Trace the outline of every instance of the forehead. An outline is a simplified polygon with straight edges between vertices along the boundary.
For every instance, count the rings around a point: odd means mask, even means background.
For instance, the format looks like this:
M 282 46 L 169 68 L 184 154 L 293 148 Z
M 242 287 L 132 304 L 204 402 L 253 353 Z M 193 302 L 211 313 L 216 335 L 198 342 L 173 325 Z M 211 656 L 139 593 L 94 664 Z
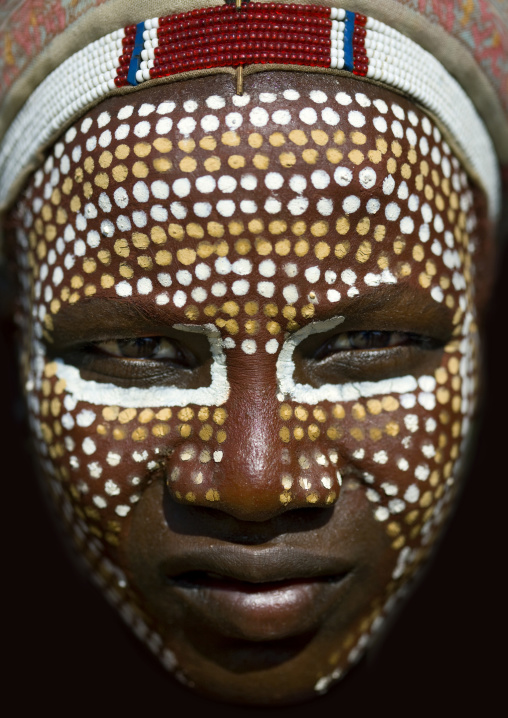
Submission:
M 287 72 L 287 82 L 254 78 L 245 96 L 234 95 L 230 79 L 221 77 L 160 87 L 105 101 L 70 128 L 53 148 L 43 167 L 35 174 L 28 192 L 30 210 L 25 216 L 41 282 L 59 286 L 58 294 L 46 288 L 46 296 L 53 296 L 53 310 L 62 303 L 96 295 L 149 298 L 193 320 L 206 315 L 207 300 L 232 294 L 239 298 L 268 300 L 277 296 L 286 304 L 332 305 L 343 295 L 358 295 L 357 278 L 365 287 L 402 280 L 427 289 L 436 284 L 433 297 L 444 300 L 455 260 L 447 255 L 459 245 L 467 246 L 466 217 L 474 202 L 469 180 L 438 129 L 413 103 L 375 86 L 323 76 L 303 77 Z M 443 292 L 437 267 L 450 276 Z M 450 309 L 455 302 L 450 293 L 445 299 Z M 284 277 L 285 285 L 276 285 L 278 273 Z M 410 269 L 416 261 L 423 271 Z M 341 280 L 342 292 L 334 285 Z

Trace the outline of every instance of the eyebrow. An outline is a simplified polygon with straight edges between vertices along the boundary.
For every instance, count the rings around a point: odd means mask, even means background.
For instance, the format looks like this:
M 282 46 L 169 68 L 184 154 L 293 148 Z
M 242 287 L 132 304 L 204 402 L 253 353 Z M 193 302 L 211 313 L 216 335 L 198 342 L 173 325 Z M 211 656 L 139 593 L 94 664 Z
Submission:
M 363 328 L 382 330 L 391 330 L 396 329 L 410 332 L 423 333 L 431 327 L 435 333 L 447 339 L 452 331 L 454 311 L 445 305 L 437 302 L 431 298 L 426 290 L 406 284 L 386 285 L 370 287 L 356 297 L 342 296 L 335 306 L 324 311 L 319 305 L 315 305 L 314 321 L 324 320 L 339 315 L 344 316 L 344 322 L 340 327 L 344 332 L 350 331 L 353 326 L 359 325 Z
M 160 308 L 152 302 L 132 300 L 127 301 L 111 298 L 91 297 L 82 300 L 72 305 L 65 305 L 53 318 L 53 337 L 57 342 L 60 337 L 68 343 L 73 342 L 83 342 L 100 339 L 101 330 L 110 338 L 112 328 L 120 333 L 125 332 L 131 333 L 164 331 L 176 324 L 186 323 L 181 316 L 176 314 L 168 304 Z

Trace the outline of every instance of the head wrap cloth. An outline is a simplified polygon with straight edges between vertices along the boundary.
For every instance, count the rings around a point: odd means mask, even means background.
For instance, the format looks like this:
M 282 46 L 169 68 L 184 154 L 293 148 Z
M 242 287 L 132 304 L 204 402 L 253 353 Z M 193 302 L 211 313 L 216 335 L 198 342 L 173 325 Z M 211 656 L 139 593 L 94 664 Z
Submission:
M 438 59 L 469 96 L 488 131 L 500 163 L 506 191 L 508 183 L 508 3 L 504 0 L 339 0 L 305 0 L 305 4 L 340 7 L 374 17 L 407 36 Z M 218 0 L 66 0 L 5 0 L 0 12 L 0 80 L 2 91 L 0 103 L 0 142 L 27 98 L 50 73 L 75 52 L 110 32 L 146 19 L 221 4 Z M 234 68 L 216 68 L 209 70 L 200 70 L 151 81 L 159 83 L 183 79 L 187 76 L 234 72 Z M 246 73 L 270 69 L 295 70 L 297 66 L 251 65 L 246 68 Z M 13 200 L 21 185 L 21 178 L 15 182 L 1 211 Z M 38 164 L 35 159 L 27 166 L 22 178 Z M 119 88 L 110 94 L 130 92 L 136 88 Z M 286 4 L 295 0 L 277 0 Z

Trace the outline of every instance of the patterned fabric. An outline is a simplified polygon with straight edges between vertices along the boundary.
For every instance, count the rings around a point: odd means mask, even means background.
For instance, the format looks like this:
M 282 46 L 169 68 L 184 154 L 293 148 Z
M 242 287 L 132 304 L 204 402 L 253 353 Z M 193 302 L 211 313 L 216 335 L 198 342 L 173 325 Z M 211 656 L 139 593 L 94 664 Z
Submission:
M 420 13 L 433 23 L 440 25 L 469 49 L 496 89 L 508 115 L 508 3 L 504 0 L 397 0 L 400 4 Z M 4 92 L 32 61 L 62 30 L 71 25 L 89 9 L 107 0 L 8 0 L 1 3 L 0 14 L 0 86 Z

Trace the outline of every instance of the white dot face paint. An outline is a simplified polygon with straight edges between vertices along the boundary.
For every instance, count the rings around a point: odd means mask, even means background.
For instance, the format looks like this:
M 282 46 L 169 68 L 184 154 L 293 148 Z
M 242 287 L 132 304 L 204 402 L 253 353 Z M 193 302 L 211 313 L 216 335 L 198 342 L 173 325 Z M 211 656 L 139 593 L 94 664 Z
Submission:
M 29 233 L 42 225 L 40 256 L 22 270 L 30 310 L 25 319 L 29 362 L 25 378 L 37 446 L 55 472 L 73 531 L 79 531 L 113 564 L 124 551 L 126 521 L 147 511 L 147 485 L 159 476 L 171 501 L 222 510 L 239 499 L 228 492 L 234 464 L 248 495 L 255 481 L 245 472 L 255 439 L 264 481 L 263 500 L 281 509 L 333 506 L 340 490 L 353 491 L 360 510 L 350 517 L 356 532 L 369 529 L 368 545 L 385 546 L 383 587 L 414 571 L 417 551 L 435 535 L 439 514 L 456 476 L 455 466 L 475 403 L 470 328 L 475 326 L 475 306 L 463 265 L 473 259 L 477 225 L 470 182 L 432 127 L 425 133 L 422 112 L 403 98 L 362 82 L 341 93 L 324 75 L 317 90 L 293 78 L 283 91 L 266 77 L 249 79 L 249 96 L 223 92 L 222 77 L 207 78 L 199 95 L 183 83 L 160 86 L 118 98 L 91 112 L 92 124 L 65 134 L 30 184 L 17 243 L 27 251 Z M 426 368 L 384 358 L 393 370 L 353 376 L 341 373 L 352 357 L 361 355 L 379 326 L 375 309 L 387 300 L 401 303 L 409 316 L 455 316 L 450 335 L 463 337 Z M 66 355 L 50 361 L 43 341 L 66 313 L 94 307 L 99 297 L 125 343 L 113 341 L 104 346 L 125 369 L 122 382 L 101 353 L 108 375 L 85 372 Z M 199 370 L 186 385 L 179 368 L 158 365 L 157 375 L 138 383 L 123 353 L 145 352 L 151 362 L 174 355 L 174 340 L 185 354 L 199 345 Z M 357 614 L 367 628 L 346 627 L 355 640 L 339 661 L 342 671 L 370 635 L 371 605 Z M 130 575 L 108 580 L 136 622 L 140 613 L 132 597 L 139 587 Z M 469 237 L 467 244 L 450 218 L 449 196 L 437 189 L 447 174 Z M 153 625 L 145 631 L 159 658 L 176 648 L 150 612 Z M 141 318 L 131 338 L 116 313 L 119 306 Z M 68 218 L 59 224 L 51 197 L 57 187 Z M 428 144 L 424 185 L 432 185 L 434 194 L 420 188 L 423 136 Z M 105 329 L 99 311 L 87 332 Z M 367 331 L 357 320 L 361 313 L 373 320 Z M 77 186 L 67 195 L 63 190 L 66 176 Z M 91 320 L 84 310 L 74 322 L 79 326 Z M 392 357 L 392 345 L 381 347 L 378 355 Z M 343 647 L 339 637 L 326 656 Z M 385 595 L 369 596 L 382 608 Z M 127 594 L 119 581 L 135 582 Z M 262 395 L 263 421 L 256 413 Z M 311 667 L 325 675 L 329 665 Z M 307 374 L 302 356 L 314 369 Z M 138 371 L 144 360 L 133 356 Z M 76 506 L 86 518 L 77 520 Z M 94 192 L 85 195 L 86 181 Z

